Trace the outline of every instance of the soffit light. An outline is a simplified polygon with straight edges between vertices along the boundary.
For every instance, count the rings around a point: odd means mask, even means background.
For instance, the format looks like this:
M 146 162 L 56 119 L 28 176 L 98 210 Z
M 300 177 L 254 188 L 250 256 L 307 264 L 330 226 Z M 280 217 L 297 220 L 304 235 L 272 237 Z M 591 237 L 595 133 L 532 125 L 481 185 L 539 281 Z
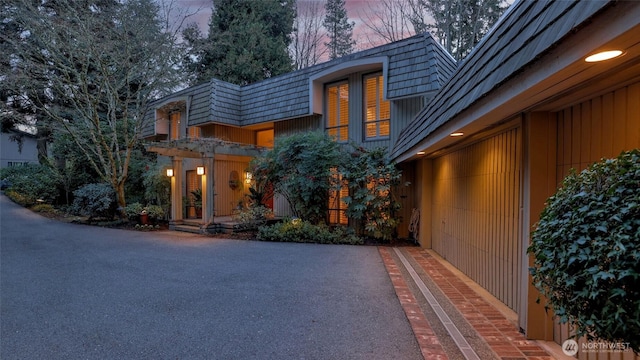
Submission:
M 598 62 L 607 60 L 615 58 L 620 56 L 624 53 L 623 52 L 622 50 L 610 50 L 608 51 L 603 51 L 589 56 L 585 58 L 586 63 L 587 62 Z
M 453 132 L 455 133 L 451 133 L 450 136 L 453 137 L 459 137 L 464 135 L 464 133 L 462 132 Z
M 425 151 L 421 151 L 417 152 L 417 155 L 424 155 L 425 153 Z

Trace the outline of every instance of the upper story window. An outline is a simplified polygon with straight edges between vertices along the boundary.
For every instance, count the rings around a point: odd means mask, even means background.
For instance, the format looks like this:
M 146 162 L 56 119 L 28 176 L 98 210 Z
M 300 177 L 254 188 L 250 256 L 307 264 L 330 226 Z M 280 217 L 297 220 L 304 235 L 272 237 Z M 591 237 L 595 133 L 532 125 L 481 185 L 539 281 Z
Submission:
M 390 134 L 390 101 L 384 100 L 383 93 L 383 77 L 381 73 L 370 75 L 364 77 L 364 116 L 365 138 L 367 140 L 381 138 L 388 138 Z
M 326 88 L 326 123 L 327 133 L 339 142 L 347 142 L 349 137 L 348 131 L 349 117 L 349 87 L 347 83 L 341 83 L 329 85 Z

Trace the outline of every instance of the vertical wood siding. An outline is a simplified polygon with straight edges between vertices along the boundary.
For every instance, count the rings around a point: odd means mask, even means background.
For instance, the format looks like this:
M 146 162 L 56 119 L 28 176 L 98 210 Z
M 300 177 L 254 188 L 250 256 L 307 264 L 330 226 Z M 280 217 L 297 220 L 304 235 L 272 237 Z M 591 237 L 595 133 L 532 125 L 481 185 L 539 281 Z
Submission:
M 519 304 L 518 294 L 520 287 L 519 270 L 521 266 L 521 245 L 519 227 L 520 222 L 521 162 L 521 139 L 520 128 L 515 128 L 470 145 L 462 149 L 433 160 L 432 245 L 434 250 L 512 309 L 518 312 Z
M 214 206 L 215 216 L 226 216 L 233 215 L 233 211 L 240 201 L 244 199 L 244 195 L 249 191 L 244 182 L 244 173 L 248 166 L 248 161 L 230 159 L 228 160 L 215 160 L 214 189 L 215 193 Z M 236 190 L 232 190 L 229 186 L 230 175 L 232 171 L 237 171 L 242 185 Z
M 560 184 L 572 168 L 580 171 L 603 158 L 617 157 L 622 151 L 640 148 L 640 83 L 635 83 L 562 110 L 556 113 L 557 119 L 557 183 Z M 640 360 L 640 356 L 636 356 L 631 352 L 616 353 L 598 352 L 589 353 L 578 351 L 578 358 L 582 360 L 599 360 L 603 359 L 612 360 Z M 562 325 L 555 323 L 554 328 L 554 341 L 561 344 L 570 337 L 571 333 L 568 324 Z M 581 338 L 578 342 L 580 348 L 585 341 Z
M 211 138 L 217 138 L 226 141 L 249 144 L 255 144 L 256 140 L 255 131 L 229 126 L 214 124 L 210 125 L 206 125 L 201 127 L 201 131 L 202 137 Z
M 603 158 L 610 158 L 618 156 L 622 151 L 640 147 L 640 83 L 636 83 L 565 109 L 557 113 L 558 127 L 557 180 L 559 185 L 572 168 L 581 171 L 590 164 Z

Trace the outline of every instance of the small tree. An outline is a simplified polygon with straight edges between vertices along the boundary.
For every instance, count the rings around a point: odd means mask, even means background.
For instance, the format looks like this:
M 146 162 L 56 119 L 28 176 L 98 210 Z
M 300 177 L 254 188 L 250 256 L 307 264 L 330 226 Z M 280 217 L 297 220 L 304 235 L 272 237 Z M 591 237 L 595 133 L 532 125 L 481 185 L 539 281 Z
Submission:
M 628 343 L 636 352 L 640 351 L 640 149 L 621 154 L 618 158 L 605 160 L 593 165 L 579 174 L 573 172 L 566 177 L 557 193 L 549 198 L 534 232 L 528 252 L 534 256 L 534 265 L 530 270 L 534 284 L 547 299 L 561 323 L 575 324 L 576 336 Z
M 394 189 L 400 185 L 401 173 L 386 155 L 386 148 L 380 148 L 372 150 L 367 150 L 361 147 L 356 147 L 349 157 L 350 161 L 346 161 L 342 172 L 348 185 L 350 196 L 344 199 L 347 206 L 346 216 L 359 220 L 361 225 L 361 232 L 375 238 L 390 241 L 393 237 L 399 221 L 394 215 L 400 208 L 400 204 L 394 197 Z
M 255 179 L 273 184 L 275 192 L 284 196 L 295 216 L 316 224 L 326 221 L 329 191 L 337 185 L 331 175 L 333 169 L 339 165 L 341 156 L 340 145 L 327 135 L 321 132 L 307 132 L 276 139 L 274 148 L 263 155 L 254 159 L 250 165 Z
M 7 112 L 14 114 L 16 106 L 29 109 L 32 113 L 42 115 L 37 121 L 50 121 L 53 134 L 67 134 L 102 181 L 113 186 L 121 209 L 126 206 L 125 187 L 129 174 L 131 156 L 139 140 L 149 103 L 162 94 L 172 92 L 181 80 L 177 73 L 180 58 L 175 33 L 171 33 L 159 17 L 158 6 L 153 0 L 108 1 L 92 2 L 64 0 L 42 1 L 16 0 L 10 5 L 2 5 L 3 14 L 12 24 L 8 32 L 0 32 L 0 39 L 10 58 L 7 74 L 0 79 L 0 99 L 9 99 Z

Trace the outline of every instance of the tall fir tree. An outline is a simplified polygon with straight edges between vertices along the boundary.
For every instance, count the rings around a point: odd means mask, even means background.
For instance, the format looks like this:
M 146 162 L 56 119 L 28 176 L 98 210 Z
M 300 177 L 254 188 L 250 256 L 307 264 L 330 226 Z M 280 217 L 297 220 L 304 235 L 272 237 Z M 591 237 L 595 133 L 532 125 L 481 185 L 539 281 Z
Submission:
M 194 74 L 195 82 L 204 81 L 215 78 L 240 85 L 248 84 L 291 71 L 294 66 L 288 52 L 295 15 L 295 0 L 213 0 L 214 8 L 209 25 L 209 35 L 204 39 L 194 25 L 188 28 L 182 33 L 189 46 L 189 55 L 186 60 L 188 67 Z
M 459 61 L 468 55 L 475 46 L 497 21 L 507 8 L 501 0 L 408 0 L 411 11 L 410 19 L 417 34 L 428 30 L 454 58 Z
M 325 5 L 326 15 L 323 24 L 328 34 L 329 42 L 325 44 L 329 51 L 329 58 L 334 59 L 352 53 L 355 45 L 355 40 L 353 40 L 353 29 L 356 22 L 349 22 L 345 6 L 345 0 L 328 0 Z

